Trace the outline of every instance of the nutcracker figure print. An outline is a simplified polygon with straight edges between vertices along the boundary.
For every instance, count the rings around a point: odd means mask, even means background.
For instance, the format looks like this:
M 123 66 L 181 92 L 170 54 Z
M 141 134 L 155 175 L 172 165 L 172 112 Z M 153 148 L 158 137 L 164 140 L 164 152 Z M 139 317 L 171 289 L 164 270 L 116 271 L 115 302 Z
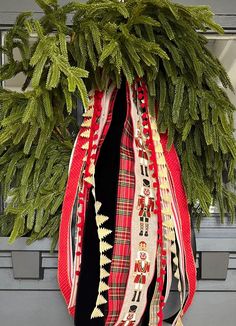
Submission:
M 149 273 L 150 267 L 150 262 L 148 256 L 147 249 L 147 245 L 145 241 L 141 241 L 139 244 L 139 250 L 137 254 L 137 258 L 135 262 L 134 273 L 134 277 L 135 289 L 132 301 L 134 301 L 139 302 L 143 286 L 145 285 L 146 281 L 147 274 Z
M 139 119 L 137 122 L 136 136 L 135 139 L 135 143 L 138 149 L 139 163 L 140 161 L 141 174 L 144 176 L 148 177 L 148 157 L 147 150 L 145 146 L 145 143 L 144 136 L 141 131 L 141 125 Z
M 129 309 L 129 311 L 126 315 L 124 319 L 123 319 L 121 323 L 119 323 L 119 326 L 131 326 L 135 325 L 136 316 L 135 311 L 136 313 L 137 306 L 135 305 L 131 305 Z
M 140 223 L 140 234 L 138 235 L 142 236 L 145 235 L 146 237 L 148 236 L 149 224 L 149 220 L 151 216 L 151 214 L 154 210 L 154 197 L 153 192 L 150 186 L 150 181 L 147 179 L 143 179 L 143 184 L 141 192 L 138 199 L 138 204 Z M 144 229 L 145 229 L 145 233 L 144 234 Z

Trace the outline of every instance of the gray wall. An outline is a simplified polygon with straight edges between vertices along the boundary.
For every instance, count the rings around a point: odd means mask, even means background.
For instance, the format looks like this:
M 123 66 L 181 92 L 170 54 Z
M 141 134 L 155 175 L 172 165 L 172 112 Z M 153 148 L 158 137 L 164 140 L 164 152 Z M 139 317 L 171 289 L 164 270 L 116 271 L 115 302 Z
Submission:
M 16 16 L 21 12 L 26 11 L 31 11 L 37 14 L 36 15 L 36 16 L 40 14 L 40 9 L 34 0 L 0 0 L 0 25 L 5 25 L 12 24 L 15 20 Z M 69 2 L 71 1 L 63 0 L 58 0 L 59 4 L 64 4 Z M 86 1 L 81 1 L 84 2 Z
M 221 23 L 226 29 L 236 29 L 236 7 L 235 0 L 228 0 L 224 1 L 220 0 L 180 0 L 175 2 L 192 5 L 206 4 L 211 6 L 213 10 L 216 14 L 216 18 L 217 22 Z M 39 15 L 41 9 L 35 4 L 34 0 L 19 0 L 21 1 L 13 0 L 0 0 L 0 25 L 4 25 L 13 23 L 17 14 L 23 11 L 32 11 Z M 62 4 L 69 2 L 69 0 L 59 0 L 59 3 Z M 83 2 L 87 2 L 84 0 L 80 1 Z
M 175 1 L 173 2 L 182 3 L 188 5 L 193 5 L 191 4 L 198 5 L 210 5 L 215 12 L 215 13 L 220 14 L 229 14 L 236 13 L 235 2 L 234 0 L 229 0 L 225 1 L 219 0 L 178 0 L 180 1 Z M 16 0 L 12 0 L 4 1 L 6 0 L 1 0 L 0 3 L 0 11 L 3 12 L 11 12 L 32 11 L 38 12 L 41 10 L 40 9 L 36 3 L 32 0 L 22 0 L 18 1 Z M 60 0 L 58 1 L 61 5 L 62 4 L 68 3 L 70 1 L 64 0 Z M 81 2 L 85 2 L 87 1 L 83 1 Z
M 209 5 L 212 9 L 216 16 L 215 17 L 216 22 L 220 24 L 224 27 L 226 31 L 230 32 L 234 30 L 236 30 L 236 4 L 235 0 L 225 0 L 227 1 L 221 0 L 180 0 L 178 1 L 174 1 L 187 5 Z
M 64 301 L 58 289 L 57 276 L 57 253 L 49 254 L 50 242 L 46 239 L 35 243 L 30 246 L 26 246 L 24 237 L 18 240 L 12 245 L 9 245 L 6 238 L 0 238 L 0 310 L 1 326 L 40 326 L 44 325 L 55 326 L 73 326 L 73 321 L 69 316 Z M 223 268 L 227 271 L 225 280 L 217 280 L 211 279 L 198 281 L 197 292 L 192 306 L 184 319 L 184 326 L 197 326 L 201 325 L 214 326 L 221 326 L 224 324 L 228 326 L 235 326 L 236 279 L 236 224 L 232 225 L 226 222 L 224 225 L 220 224 L 218 218 L 213 217 L 204 220 L 202 224 L 200 232 L 196 233 L 198 255 L 197 266 L 204 267 L 210 274 Z M 43 272 L 43 278 L 38 280 L 26 279 L 14 279 L 12 259 L 12 252 L 20 251 L 28 252 L 39 251 L 41 256 L 41 268 Z M 206 261 L 206 266 L 201 266 L 201 254 L 205 252 L 212 252 L 217 255 L 223 252 L 229 252 L 229 258 L 226 267 L 222 266 L 222 261 L 220 257 L 215 259 L 210 265 Z M 172 294 L 172 307 L 175 293 L 174 291 Z
M 12 245 L 9 245 L 6 238 L 0 238 L 0 319 L 0 326 L 41 326 L 45 325 L 50 326 L 73 326 L 73 319 L 68 315 L 64 300 L 59 292 L 57 280 L 57 253 L 49 254 L 50 246 L 50 242 L 46 239 L 28 246 L 26 246 L 24 237 L 18 240 Z M 12 252 L 21 251 L 27 252 L 40 251 L 41 261 L 42 279 L 14 279 L 14 275 L 12 257 Z M 22 260 L 22 264 L 30 262 Z
M 235 0 L 228 0 L 224 1 L 220 0 L 180 0 L 174 2 L 182 3 L 186 5 L 207 5 L 211 6 L 212 10 L 217 14 L 231 14 L 236 13 L 236 9 Z

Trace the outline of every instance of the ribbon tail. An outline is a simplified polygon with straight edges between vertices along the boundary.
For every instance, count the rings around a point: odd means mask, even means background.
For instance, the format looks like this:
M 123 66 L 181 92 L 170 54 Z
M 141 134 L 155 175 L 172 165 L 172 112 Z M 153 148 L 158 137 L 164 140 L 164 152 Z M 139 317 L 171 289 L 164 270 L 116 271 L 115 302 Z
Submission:
M 73 151 L 71 158 L 71 162 L 69 174 L 63 203 L 61 220 L 60 225 L 58 247 L 58 283 L 67 305 L 69 305 L 70 298 L 71 294 L 72 284 L 73 260 L 72 255 L 71 231 L 72 213 L 74 204 L 76 197 L 79 180 L 80 172 L 82 168 L 84 151 L 81 146 L 87 141 L 78 135 Z M 69 309 L 69 313 L 74 316 L 74 309 Z
M 193 300 L 196 289 L 196 267 L 193 253 L 191 243 L 191 228 L 190 215 L 189 215 L 187 199 L 183 185 L 182 181 L 181 168 L 178 156 L 173 145 L 169 151 L 167 151 L 167 135 L 161 135 L 161 143 L 164 151 L 164 155 L 167 163 L 172 181 L 174 187 L 176 200 L 178 205 L 178 209 L 181 217 L 182 231 L 186 267 L 186 271 L 188 283 L 188 296 L 185 302 L 183 309 L 183 313 L 186 313 L 191 304 Z

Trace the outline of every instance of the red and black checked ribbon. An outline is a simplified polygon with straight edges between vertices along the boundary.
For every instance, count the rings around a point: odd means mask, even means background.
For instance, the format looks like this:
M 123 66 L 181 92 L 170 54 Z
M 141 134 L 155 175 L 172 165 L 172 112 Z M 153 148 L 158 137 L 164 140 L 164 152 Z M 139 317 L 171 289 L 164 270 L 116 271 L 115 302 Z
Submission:
M 116 215 L 115 236 L 110 274 L 108 284 L 110 288 L 108 292 L 108 313 L 105 325 L 110 326 L 114 325 L 119 315 L 123 303 L 129 271 L 130 261 L 130 248 L 131 226 L 131 217 L 133 208 L 135 185 L 134 163 L 133 140 L 134 135 L 132 122 L 130 112 L 130 106 L 128 106 L 126 120 L 121 140 L 120 155 L 120 170 L 118 180 L 118 189 L 117 202 Z

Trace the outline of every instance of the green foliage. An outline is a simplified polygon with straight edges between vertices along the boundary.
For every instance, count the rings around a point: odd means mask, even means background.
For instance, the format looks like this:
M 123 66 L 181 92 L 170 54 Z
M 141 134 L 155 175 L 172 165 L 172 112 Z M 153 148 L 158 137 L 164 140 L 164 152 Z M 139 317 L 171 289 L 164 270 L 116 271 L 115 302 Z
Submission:
M 74 139 L 78 129 L 71 115 L 79 98 L 86 107 L 88 99 L 87 91 L 94 87 L 105 90 L 109 81 L 113 81 L 119 87 L 124 76 L 131 83 L 138 77 L 143 77 L 148 86 L 151 111 L 156 117 L 155 108 L 159 108 L 157 126 L 160 132 L 168 132 L 168 148 L 174 141 L 182 166 L 184 183 L 187 193 L 188 201 L 199 224 L 202 216 L 207 213 L 212 202 L 218 201 L 222 219 L 227 211 L 233 222 L 236 197 L 230 190 L 234 181 L 234 170 L 236 158 L 236 149 L 233 133 L 232 115 L 235 109 L 229 100 L 225 92 L 219 85 L 219 80 L 225 88 L 232 89 L 228 76 L 218 60 L 214 58 L 206 47 L 207 40 L 201 33 L 195 32 L 210 29 L 220 33 L 224 30 L 213 21 L 213 15 L 207 6 L 185 6 L 165 0 L 128 0 L 123 3 L 115 0 L 91 0 L 86 3 L 71 2 L 61 7 L 55 0 L 35 0 L 45 14 L 38 21 L 29 13 L 21 14 L 6 35 L 5 42 L 0 50 L 7 58 L 7 63 L 0 67 L 0 80 L 4 81 L 22 73 L 26 76 L 21 92 L 15 92 L 0 88 L 0 180 L 6 207 L 4 214 L 0 218 L 1 233 L 10 237 L 11 242 L 21 235 L 30 235 L 29 242 L 46 237 L 52 237 L 54 246 L 58 238 L 61 208 L 67 177 L 69 159 Z M 13 54 L 16 48 L 20 51 L 21 59 L 16 61 Z M 71 26 L 66 25 L 68 14 L 74 18 Z M 34 43 L 30 42 L 30 33 L 35 34 Z M 223 175 L 227 174 L 227 186 L 223 181 Z

